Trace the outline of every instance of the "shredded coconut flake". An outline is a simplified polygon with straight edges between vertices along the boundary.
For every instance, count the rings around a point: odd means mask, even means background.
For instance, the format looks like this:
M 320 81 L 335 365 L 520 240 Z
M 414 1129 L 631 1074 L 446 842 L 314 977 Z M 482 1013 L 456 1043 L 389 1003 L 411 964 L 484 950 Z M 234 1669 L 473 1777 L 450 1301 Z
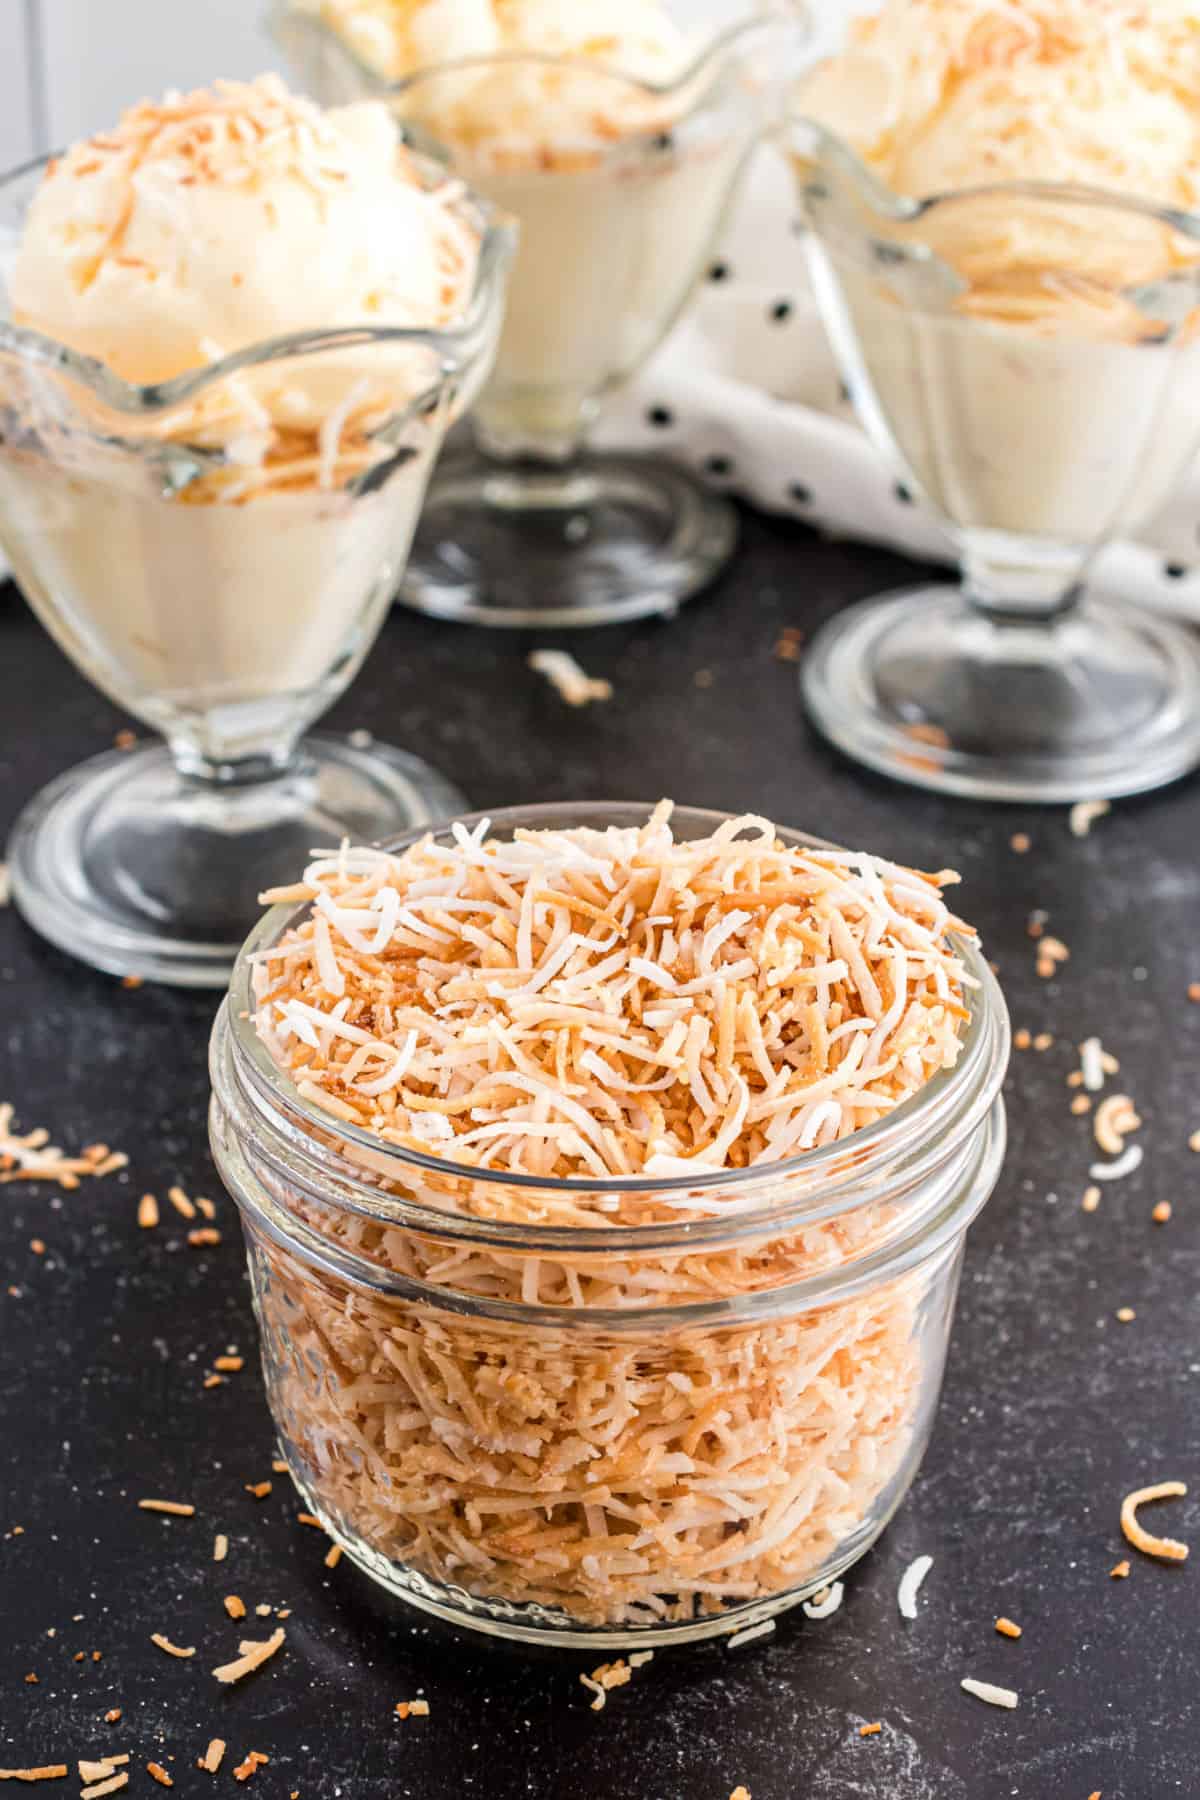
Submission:
M 1020 1697 L 1014 1690 L 971 1678 L 962 1678 L 961 1685 L 963 1690 L 990 1705 L 1007 1709 L 1016 1709 Z
M 923 1583 L 933 1564 L 933 1558 L 927 1554 L 915 1559 L 904 1572 L 898 1587 L 897 1598 L 898 1607 L 902 1616 L 909 1620 L 915 1620 L 918 1615 L 916 1600 Z
M 612 684 L 606 679 L 589 677 L 574 657 L 567 652 L 555 650 L 539 650 L 531 653 L 528 659 L 528 666 L 545 677 L 563 700 L 572 707 L 581 707 L 595 701 L 606 701 L 612 698 L 613 691 Z
M 1123 1153 L 1112 1162 L 1091 1164 L 1089 1170 L 1089 1175 L 1093 1181 L 1105 1181 L 1121 1179 L 1135 1172 L 1141 1164 L 1144 1152 L 1141 1144 L 1133 1144 L 1126 1147 Z
M 837 1580 L 810 1601 L 803 1602 L 803 1610 L 806 1616 L 813 1620 L 819 1620 L 830 1616 L 840 1608 L 844 1597 L 844 1583 Z
M 1111 809 L 1111 803 L 1106 800 L 1079 801 L 1070 809 L 1069 820 L 1070 832 L 1077 838 L 1083 838 L 1089 835 L 1092 824 L 1109 813 Z

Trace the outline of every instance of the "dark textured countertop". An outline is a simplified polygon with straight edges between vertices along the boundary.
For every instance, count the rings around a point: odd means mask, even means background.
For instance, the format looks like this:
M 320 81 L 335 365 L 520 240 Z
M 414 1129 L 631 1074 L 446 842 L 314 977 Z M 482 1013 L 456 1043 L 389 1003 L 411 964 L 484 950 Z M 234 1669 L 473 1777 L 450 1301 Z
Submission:
M 929 867 L 953 861 L 966 877 L 961 901 L 1000 967 L 1016 1025 L 1056 1034 L 1052 1049 L 1016 1055 L 1009 1087 L 1011 1150 L 997 1194 L 971 1235 L 944 1399 L 932 1448 L 911 1496 L 877 1549 L 850 1575 L 842 1611 L 821 1624 L 794 1615 L 758 1644 L 661 1653 L 595 1715 L 577 1677 L 607 1653 L 513 1651 L 449 1633 L 389 1602 L 346 1562 L 330 1573 L 282 1478 L 261 1504 L 242 1485 L 269 1475 L 272 1450 L 235 1214 L 216 1188 L 205 1141 L 205 1043 L 215 999 L 146 987 L 131 992 L 53 952 L 0 910 L 0 1098 L 69 1147 L 101 1138 L 131 1154 L 130 1171 L 69 1193 L 21 1184 L 0 1188 L 0 1768 L 130 1751 L 130 1795 L 157 1792 L 143 1765 L 156 1757 L 183 1795 L 238 1790 L 230 1769 L 252 1748 L 270 1756 L 247 1790 L 264 1797 L 725 1800 L 740 1782 L 762 1800 L 1142 1800 L 1200 1794 L 1195 1731 L 1199 1568 L 1133 1559 L 1131 1578 L 1114 1582 L 1121 1495 L 1150 1480 L 1200 1478 L 1200 1167 L 1186 1141 L 1200 1122 L 1200 1009 L 1185 998 L 1200 969 L 1200 792 L 1194 782 L 1117 809 L 1077 841 L 1063 811 L 986 810 L 901 789 L 858 772 L 813 739 L 798 709 L 795 667 L 772 655 L 781 627 L 810 629 L 836 606 L 906 575 L 893 559 L 750 518 L 735 572 L 674 623 L 605 630 L 570 642 L 589 670 L 614 680 L 613 702 L 575 713 L 524 666 L 531 641 L 392 616 L 362 676 L 328 721 L 424 751 L 481 806 L 536 799 L 658 797 L 757 811 Z M 67 665 L 9 589 L 0 594 L 0 829 L 44 780 L 109 743 L 126 722 Z M 1144 1116 L 1144 1167 L 1083 1214 L 1090 1128 L 1067 1110 L 1075 1044 L 1101 1032 Z M 221 1609 L 227 1591 L 291 1610 L 286 1648 L 266 1671 L 225 1693 L 208 1673 L 244 1633 Z M 182 1219 L 138 1231 L 136 1197 L 175 1182 L 219 1200 L 220 1247 L 189 1249 Z M 1073 953 L 1054 981 L 1037 979 L 1025 921 L 1040 906 Z M 913 1625 L 896 1614 L 898 1576 L 920 1552 L 935 1558 Z M 1016 1687 L 1019 1709 L 995 1712 L 958 1690 L 964 1674 Z M 1200 1546 L 1200 1490 L 1152 1523 Z M 158 1519 L 135 1509 L 146 1493 L 195 1501 L 196 1519 Z M 249 1359 L 225 1386 L 203 1391 L 203 1370 L 231 1344 Z M 215 1780 L 194 1765 L 212 1735 L 229 1739 L 226 1767 Z M 394 1703 L 424 1693 L 432 1715 L 400 1723 Z M 173 1661 L 149 1642 L 155 1630 L 199 1652 Z M 1025 1627 L 1020 1643 L 995 1636 L 998 1613 Z M 224 1568 L 210 1561 L 217 1530 L 232 1540 Z M 73 1779 L 20 1792 L 76 1793 Z M 1158 1227 L 1150 1209 L 1165 1198 L 1174 1216 Z M 1009 848 L 1016 830 L 1033 838 L 1027 856 Z

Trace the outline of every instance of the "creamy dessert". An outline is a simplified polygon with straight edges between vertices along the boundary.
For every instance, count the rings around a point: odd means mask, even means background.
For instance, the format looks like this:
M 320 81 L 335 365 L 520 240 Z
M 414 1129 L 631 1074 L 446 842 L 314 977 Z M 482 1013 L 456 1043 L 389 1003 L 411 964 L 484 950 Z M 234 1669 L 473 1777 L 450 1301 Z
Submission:
M 1200 288 L 1200 231 L 1155 209 L 1192 213 L 1200 203 L 1200 4 L 1178 0 L 1153 8 L 1123 0 L 887 0 L 875 15 L 854 21 L 846 48 L 808 78 L 799 100 L 804 112 L 851 148 L 897 202 L 880 207 L 826 147 L 808 151 L 800 175 L 820 162 L 825 193 L 809 197 L 815 234 L 837 278 L 825 291 L 843 359 L 865 377 L 858 392 L 874 391 L 873 424 L 888 432 L 932 500 L 957 525 L 1089 545 L 1134 525 L 1163 502 L 1200 438 L 1200 352 L 1194 327 Z M 1062 184 L 1072 192 L 1040 192 L 1029 183 Z
M 2 252 L 6 311 L 12 323 L 95 362 L 53 369 L 30 340 L 0 360 L 0 533 L 22 585 L 47 625 L 95 681 L 144 718 L 218 756 L 308 722 L 366 650 L 403 564 L 442 427 L 447 379 L 437 341 L 424 345 L 404 332 L 443 331 L 463 321 L 472 302 L 480 240 L 479 218 L 458 187 L 405 151 L 386 107 L 368 102 L 325 113 L 269 76 L 133 107 L 116 126 L 52 161 Z M 272 340 L 324 333 L 322 342 L 272 355 Z
M 545 1607 L 576 1624 L 623 1628 L 692 1620 L 815 1586 L 867 1547 L 913 1472 L 936 1393 L 957 1260 L 944 1252 L 888 1270 L 887 1250 L 963 1181 L 961 1148 L 941 1113 L 948 1170 L 924 1189 L 878 1182 L 879 1139 L 854 1155 L 855 1133 L 889 1122 L 935 1078 L 953 1079 L 971 1015 L 970 931 L 948 911 L 941 888 L 954 876 L 921 874 L 872 857 L 784 842 L 765 819 L 731 819 L 699 839 L 675 838 L 668 802 L 637 825 L 489 833 L 488 820 L 395 853 L 345 848 L 265 899 L 304 903 L 305 914 L 251 956 L 253 1030 L 307 1112 L 280 1096 L 288 1134 L 310 1133 L 309 1174 L 265 1143 L 232 1151 L 218 1047 L 217 1157 L 246 1211 L 270 1394 L 294 1475 L 327 1524 L 375 1574 L 424 1598 Z M 848 1193 L 838 1205 L 803 1152 L 845 1144 Z M 861 1262 L 864 1273 L 844 1298 L 797 1287 Z M 556 1228 L 551 1246 L 522 1238 L 528 1227 Z M 267 1234 L 255 1220 L 264 1205 L 279 1209 Z M 784 1222 L 806 1194 L 812 1214 Z M 368 1183 L 352 1198 L 338 1174 Z
M 522 235 L 495 375 L 476 415 L 494 449 L 567 451 L 603 390 L 623 380 L 653 349 L 687 299 L 716 236 L 738 174 L 759 129 L 766 89 L 745 79 L 740 42 L 680 30 L 660 0 L 475 0 L 468 6 L 440 0 L 300 0 L 300 10 L 318 14 L 360 58 L 364 80 L 384 79 L 399 118 L 446 149 L 456 170 L 521 223 Z

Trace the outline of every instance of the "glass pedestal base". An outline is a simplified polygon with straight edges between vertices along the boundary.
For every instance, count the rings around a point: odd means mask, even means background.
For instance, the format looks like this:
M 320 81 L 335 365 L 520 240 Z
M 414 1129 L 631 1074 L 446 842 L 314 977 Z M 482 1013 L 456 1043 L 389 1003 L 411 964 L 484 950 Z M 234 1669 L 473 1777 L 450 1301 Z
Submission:
M 1051 621 L 987 616 L 968 605 L 958 589 L 933 587 L 894 593 L 862 603 L 836 616 L 814 639 L 802 669 L 802 690 L 810 715 L 822 733 L 849 756 L 896 779 L 937 791 L 996 801 L 1058 803 L 1135 794 L 1162 786 L 1200 764 L 1200 641 L 1186 629 L 1130 607 L 1097 601 L 1073 607 Z
M 294 764 L 271 779 L 229 786 L 182 778 L 165 746 L 102 754 L 57 778 L 31 800 L 16 823 L 8 849 L 13 898 L 30 925 L 59 948 L 106 972 L 192 987 L 225 987 L 240 944 L 260 914 L 259 891 L 298 879 L 314 848 L 385 839 L 462 810 L 462 798 L 451 784 L 417 758 L 378 743 L 360 749 L 335 736 L 316 733 L 303 741 Z
M 711 582 L 728 561 L 737 539 L 734 507 L 679 470 L 652 460 L 629 456 L 588 456 L 566 466 L 495 462 L 472 450 L 457 450 L 444 457 L 434 475 L 399 596 L 407 605 L 441 618 L 495 626 L 529 628 L 587 626 L 674 614 L 680 604 Z

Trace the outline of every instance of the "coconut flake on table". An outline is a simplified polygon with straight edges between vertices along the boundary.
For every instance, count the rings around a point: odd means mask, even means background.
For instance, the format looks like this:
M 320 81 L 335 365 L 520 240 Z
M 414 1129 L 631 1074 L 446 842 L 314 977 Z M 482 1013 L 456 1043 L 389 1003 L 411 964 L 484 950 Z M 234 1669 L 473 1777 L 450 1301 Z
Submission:
M 922 1555 L 915 1559 L 904 1572 L 898 1587 L 897 1598 L 898 1608 L 902 1616 L 909 1620 L 915 1620 L 918 1616 L 916 1602 L 918 1594 L 933 1564 L 933 1558 L 929 1555 Z

